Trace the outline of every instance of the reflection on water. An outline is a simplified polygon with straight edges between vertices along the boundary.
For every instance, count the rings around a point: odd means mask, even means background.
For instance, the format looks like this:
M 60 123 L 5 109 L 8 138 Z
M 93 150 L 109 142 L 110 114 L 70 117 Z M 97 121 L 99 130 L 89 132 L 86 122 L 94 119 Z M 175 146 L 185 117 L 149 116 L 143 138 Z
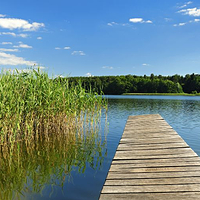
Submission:
M 152 114 L 159 113 L 183 138 L 200 157 L 200 97 L 140 96 L 108 96 L 108 112 L 106 116 L 103 112 L 101 119 L 101 126 L 98 122 L 95 127 L 89 126 L 82 131 L 72 132 L 68 134 L 61 134 L 58 138 L 55 133 L 47 140 L 43 140 L 38 143 L 28 142 L 22 142 L 14 146 L 10 149 L 6 147 L 1 148 L 0 157 L 0 199 L 4 199 L 8 200 L 15 196 L 16 200 L 18 195 L 21 200 L 45 200 L 49 199 L 54 200 L 64 200 L 68 199 L 73 200 L 97 200 L 103 185 L 113 157 L 124 129 L 128 115 Z M 105 132 L 105 122 L 109 124 L 109 132 L 105 140 L 104 134 Z
M 109 96 L 108 122 L 109 120 L 111 124 L 115 124 L 115 126 L 124 126 L 128 116 L 130 115 L 153 114 L 159 113 L 163 117 L 182 137 L 193 149 L 200 156 L 200 97 L 168 96 Z M 113 121 L 118 121 L 118 124 L 117 124 Z
M 73 181 L 73 177 L 72 173 L 74 169 L 78 173 L 84 173 L 86 169 L 86 166 L 94 170 L 99 169 L 102 164 L 105 153 L 104 149 L 105 147 L 105 139 L 99 135 L 100 122 L 92 123 L 92 126 L 89 122 L 82 130 L 78 128 L 75 130 L 63 133 L 56 134 L 56 133 L 49 134 L 49 137 L 40 138 L 34 141 L 21 141 L 12 145 L 7 145 L 1 146 L 0 159 L 0 200 L 21 199 L 43 199 L 43 193 L 48 189 L 48 193 L 44 199 L 47 199 L 53 197 L 60 196 L 62 193 L 57 196 L 54 194 L 58 187 L 63 189 L 64 185 Z

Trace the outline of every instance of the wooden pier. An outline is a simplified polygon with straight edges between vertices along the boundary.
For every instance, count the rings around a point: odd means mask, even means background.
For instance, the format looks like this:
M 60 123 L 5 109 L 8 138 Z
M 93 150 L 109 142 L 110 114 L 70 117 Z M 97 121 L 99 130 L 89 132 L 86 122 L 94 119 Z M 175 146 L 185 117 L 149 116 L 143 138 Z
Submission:
M 102 200 L 130 199 L 141 200 L 185 200 L 200 199 L 200 159 L 198 156 L 172 128 L 159 114 L 153 115 L 129 116 L 125 129 L 110 168 L 99 199 Z

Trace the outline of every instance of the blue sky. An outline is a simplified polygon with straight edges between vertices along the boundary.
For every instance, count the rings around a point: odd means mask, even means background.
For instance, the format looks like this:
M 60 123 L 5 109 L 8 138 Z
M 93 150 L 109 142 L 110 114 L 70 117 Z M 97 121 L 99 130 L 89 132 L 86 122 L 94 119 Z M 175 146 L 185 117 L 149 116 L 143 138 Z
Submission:
M 55 0 L 2 0 L 0 7 L 0 69 L 24 69 L 35 64 L 48 71 L 50 75 L 75 76 L 124 75 L 128 74 L 143 75 L 150 75 L 151 73 L 164 75 L 200 73 L 200 0 L 188 1 L 164 0 Z

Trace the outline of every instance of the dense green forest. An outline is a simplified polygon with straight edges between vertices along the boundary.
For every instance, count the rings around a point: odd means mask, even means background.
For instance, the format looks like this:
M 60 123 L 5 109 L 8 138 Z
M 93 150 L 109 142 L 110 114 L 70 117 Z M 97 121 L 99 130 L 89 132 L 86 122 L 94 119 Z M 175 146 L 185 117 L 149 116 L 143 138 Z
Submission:
M 111 94 L 136 93 L 188 93 L 193 94 L 200 93 L 200 74 L 194 74 L 182 76 L 178 75 L 168 76 L 164 76 L 151 74 L 150 76 L 123 75 L 117 76 L 104 76 L 82 77 L 78 77 L 58 78 L 62 81 L 68 81 L 70 85 L 82 84 L 83 87 L 87 90 L 92 90 L 98 93 L 102 90 L 104 94 Z

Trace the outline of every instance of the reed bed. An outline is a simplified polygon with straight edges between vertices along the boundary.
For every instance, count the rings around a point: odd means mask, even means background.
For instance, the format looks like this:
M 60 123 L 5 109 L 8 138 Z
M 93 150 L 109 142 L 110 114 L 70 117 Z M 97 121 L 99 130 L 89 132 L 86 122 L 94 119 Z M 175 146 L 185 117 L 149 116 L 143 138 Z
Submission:
M 42 72 L 38 69 L 32 69 L 29 73 L 24 72 L 20 73 L 17 70 L 12 73 L 3 71 L 0 75 L 0 192 L 0 199 L 20 199 L 26 190 L 30 190 L 34 193 L 41 192 L 44 187 L 49 184 L 54 185 L 57 179 L 62 187 L 66 177 L 70 179 L 70 173 L 73 167 L 76 167 L 80 172 L 84 172 L 87 162 L 92 168 L 96 168 L 101 165 L 103 157 L 104 149 L 106 140 L 99 135 L 101 111 L 107 109 L 105 100 L 96 94 L 91 92 L 87 92 L 81 87 L 81 83 L 75 86 L 69 86 L 68 81 L 64 82 L 59 79 L 50 78 L 46 72 Z
M 57 79 L 50 79 L 47 73 L 34 69 L 28 73 L 18 73 L 18 71 L 12 73 L 8 72 L 0 74 L 0 145 L 16 142 L 16 141 L 25 140 L 30 141 L 36 138 L 40 139 L 49 137 L 49 134 L 54 133 L 59 134 L 60 131 L 65 131 L 66 133 L 70 130 L 78 127 L 80 128 L 85 120 L 85 118 L 91 121 L 101 113 L 102 106 L 105 106 L 103 99 L 92 92 L 86 93 L 84 89 L 79 85 L 69 87 L 68 82 L 62 82 Z

